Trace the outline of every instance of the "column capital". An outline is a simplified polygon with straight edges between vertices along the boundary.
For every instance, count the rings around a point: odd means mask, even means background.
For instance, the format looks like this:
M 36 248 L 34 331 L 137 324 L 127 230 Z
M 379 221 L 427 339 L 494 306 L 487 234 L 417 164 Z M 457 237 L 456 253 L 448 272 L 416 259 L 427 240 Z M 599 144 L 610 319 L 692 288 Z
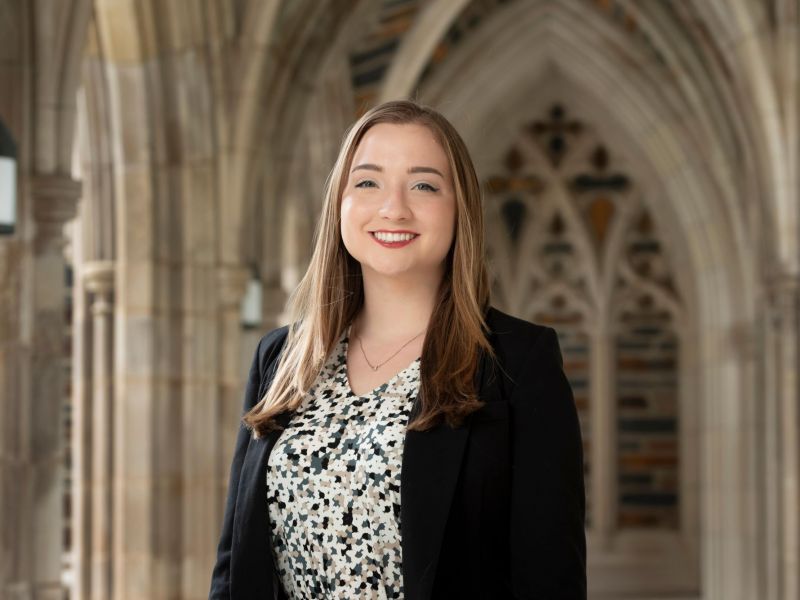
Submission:
M 114 265 L 113 261 L 89 261 L 82 266 L 82 270 L 81 277 L 86 290 L 94 295 L 91 305 L 91 313 L 97 317 L 103 317 L 112 313 L 113 308 L 111 296 L 114 288 Z
M 114 261 L 88 261 L 81 266 L 81 275 L 85 288 L 92 293 L 108 295 L 114 288 Z
M 63 234 L 63 227 L 66 222 L 75 217 L 77 213 L 77 204 L 81 194 L 82 184 L 66 175 L 54 174 L 40 174 L 31 177 L 30 182 L 34 221 L 36 229 L 35 244 L 37 251 L 44 251 L 48 250 L 57 251 L 63 247 L 66 241 Z

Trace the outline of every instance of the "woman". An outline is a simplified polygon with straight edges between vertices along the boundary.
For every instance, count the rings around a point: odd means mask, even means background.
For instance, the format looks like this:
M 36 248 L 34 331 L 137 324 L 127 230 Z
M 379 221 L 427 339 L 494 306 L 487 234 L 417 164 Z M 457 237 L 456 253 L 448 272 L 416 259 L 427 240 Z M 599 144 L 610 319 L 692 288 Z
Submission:
M 275 598 L 479 598 L 582 599 L 586 597 L 583 460 L 580 428 L 555 331 L 507 315 L 489 306 L 480 188 L 466 146 L 451 124 L 437 112 L 412 102 L 387 102 L 368 111 L 349 129 L 328 182 L 310 266 L 291 300 L 293 326 L 270 331 L 258 344 L 246 388 L 243 425 L 237 439 L 210 598 L 256 599 Z

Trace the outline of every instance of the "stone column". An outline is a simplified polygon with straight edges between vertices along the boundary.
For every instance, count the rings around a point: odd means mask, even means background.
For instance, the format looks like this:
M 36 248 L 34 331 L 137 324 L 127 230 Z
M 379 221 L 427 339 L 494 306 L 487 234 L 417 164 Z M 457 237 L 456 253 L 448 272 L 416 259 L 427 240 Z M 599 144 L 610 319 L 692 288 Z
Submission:
M 91 511 L 80 520 L 90 528 L 89 564 L 91 593 L 87 597 L 97 600 L 111 599 L 112 563 L 112 543 L 113 417 L 113 387 L 112 354 L 113 308 L 112 299 L 114 271 L 112 261 L 97 261 L 85 264 L 83 280 L 87 291 L 92 294 L 91 311 L 92 336 L 91 359 L 92 370 L 91 381 L 91 415 L 82 422 L 91 428 L 89 434 L 81 437 L 92 445 L 84 464 L 91 469 L 89 497 Z
M 23 484 L 27 506 L 22 508 L 29 520 L 21 533 L 29 537 L 32 598 L 59 600 L 63 598 L 61 575 L 63 552 L 63 463 L 62 416 L 66 393 L 65 364 L 68 359 L 64 339 L 67 322 L 65 315 L 65 263 L 63 248 L 66 241 L 63 232 L 64 223 L 74 217 L 81 188 L 80 183 L 61 175 L 42 175 L 31 178 L 30 185 L 34 222 L 31 303 L 31 353 L 29 395 L 21 400 L 29 409 L 27 455 L 24 459 L 30 467 L 27 485 Z
M 799 598 L 800 594 L 800 380 L 797 373 L 800 368 L 800 279 L 796 276 L 787 276 L 774 282 L 771 289 L 772 323 L 774 330 L 775 350 L 774 389 L 778 403 L 777 410 L 779 414 L 779 430 L 773 433 L 780 440 L 777 450 L 781 467 L 778 480 L 780 487 L 778 491 L 782 539 L 776 553 L 780 561 L 778 590 L 782 599 Z
M 28 308 L 20 291 L 25 289 L 24 281 L 27 277 L 27 249 L 21 240 L 1 240 L 0 245 L 0 365 L 0 597 L 10 600 L 30 598 L 31 541 L 29 528 L 30 498 L 29 426 L 30 400 L 28 376 L 30 352 L 29 340 L 23 338 Z
M 210 236 L 204 243 L 199 240 L 209 232 L 192 226 L 201 219 L 186 210 L 185 231 L 192 232 L 193 239 L 200 249 L 192 253 L 182 267 L 183 288 L 187 292 L 175 310 L 180 316 L 176 345 L 180 345 L 180 386 L 177 399 L 181 406 L 181 416 L 174 426 L 175 431 L 180 433 L 180 485 L 179 526 L 175 532 L 180 535 L 180 598 L 203 598 L 207 596 L 210 574 L 216 555 L 222 506 L 218 485 L 221 432 L 226 424 L 220 420 L 220 372 L 224 365 L 237 359 L 239 355 L 228 356 L 227 339 L 221 336 L 219 297 L 240 296 L 245 287 L 239 282 L 238 270 L 230 276 L 231 282 L 221 275 L 205 249 L 214 247 L 214 240 Z M 187 202 L 199 200 L 200 192 L 187 195 Z M 237 336 L 233 329 L 230 335 Z
M 92 366 L 92 326 L 89 295 L 86 291 L 82 274 L 79 270 L 75 275 L 78 283 L 73 290 L 72 341 L 72 375 L 71 479 L 70 528 L 72 533 L 70 554 L 71 580 L 69 596 L 72 600 L 83 600 L 89 597 L 91 586 L 90 556 L 91 552 L 91 462 Z M 83 257 L 76 254 L 76 265 L 83 265 Z M 79 252 L 83 249 L 78 244 L 75 249 Z
M 617 529 L 617 447 L 617 415 L 616 392 L 614 385 L 614 378 L 616 371 L 616 330 L 599 323 L 591 332 L 590 371 L 591 398 L 590 411 L 591 434 L 590 471 L 590 488 L 592 511 L 591 529 L 600 552 L 610 549 Z

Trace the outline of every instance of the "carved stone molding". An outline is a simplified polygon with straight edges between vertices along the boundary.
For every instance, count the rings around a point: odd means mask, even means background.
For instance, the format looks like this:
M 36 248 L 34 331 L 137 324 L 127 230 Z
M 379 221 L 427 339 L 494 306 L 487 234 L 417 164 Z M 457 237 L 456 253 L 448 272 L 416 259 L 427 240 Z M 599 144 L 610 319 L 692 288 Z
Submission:
M 82 279 L 88 292 L 100 294 L 107 294 L 113 290 L 114 286 L 114 261 L 90 261 L 83 264 L 81 268 L 82 272 Z
M 63 227 L 65 223 L 76 216 L 77 210 L 77 204 L 81 194 L 82 186 L 80 182 L 64 175 L 36 175 L 31 180 L 31 194 L 33 202 L 33 214 L 36 227 L 35 246 L 37 253 L 56 252 L 60 251 L 67 242 L 63 232 Z
M 108 314 L 111 312 L 111 295 L 114 289 L 114 261 L 92 261 L 84 264 L 82 268 L 82 278 L 86 291 L 94 295 L 94 299 L 91 306 L 92 313 L 96 316 Z

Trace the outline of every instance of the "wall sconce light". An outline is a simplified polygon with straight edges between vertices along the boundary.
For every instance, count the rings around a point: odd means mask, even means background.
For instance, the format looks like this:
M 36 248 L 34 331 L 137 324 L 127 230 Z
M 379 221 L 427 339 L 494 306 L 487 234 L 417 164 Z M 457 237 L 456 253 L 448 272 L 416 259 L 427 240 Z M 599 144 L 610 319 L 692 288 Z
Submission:
M 260 327 L 262 323 L 262 310 L 263 296 L 262 283 L 258 275 L 257 268 L 252 266 L 251 272 L 251 276 L 248 281 L 241 307 L 241 323 L 243 328 L 248 329 L 254 329 Z
M 10 235 L 14 233 L 16 224 L 17 192 L 17 184 L 16 180 L 17 174 L 16 144 L 4 124 L 0 120 L 0 235 Z

